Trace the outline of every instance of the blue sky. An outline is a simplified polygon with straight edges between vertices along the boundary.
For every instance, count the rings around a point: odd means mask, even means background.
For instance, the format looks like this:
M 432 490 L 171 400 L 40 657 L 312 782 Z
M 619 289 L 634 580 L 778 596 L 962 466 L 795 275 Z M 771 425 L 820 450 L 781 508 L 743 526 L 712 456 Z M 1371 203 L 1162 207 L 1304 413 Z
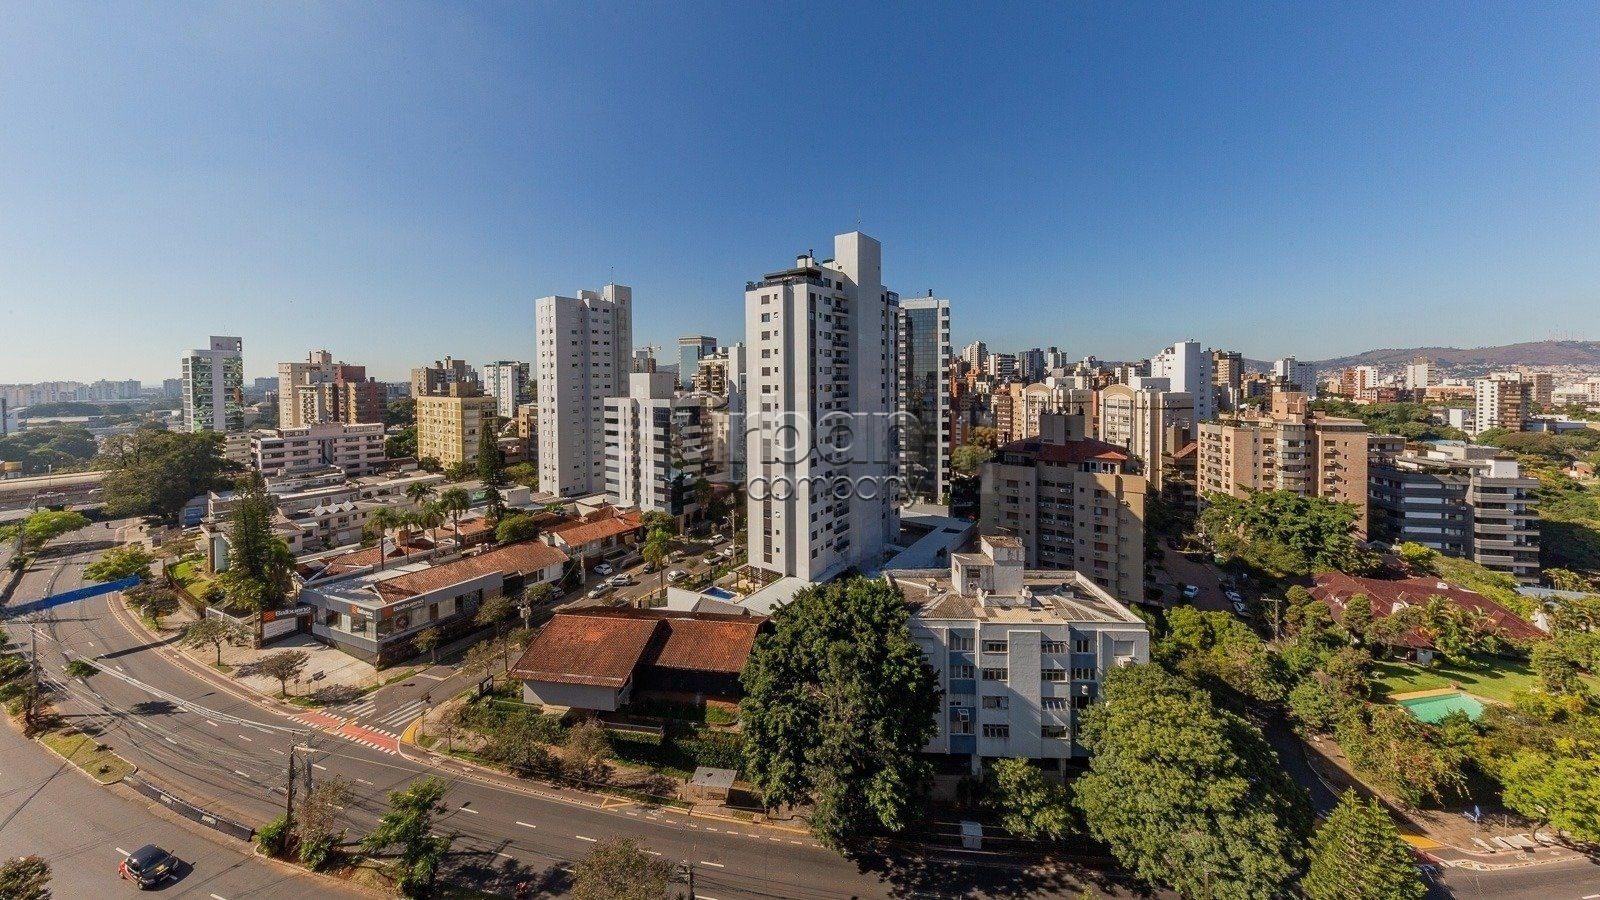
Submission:
M 1131 359 L 1188 336 L 1253 356 L 1319 358 L 1378 347 L 1487 344 L 1551 337 L 1600 337 L 1600 4 L 896 4 L 449 4 L 291 3 L 9 4 L 0 37 L 0 381 L 176 376 L 178 355 L 215 333 L 243 335 L 252 376 L 319 346 L 388 378 L 445 353 L 477 361 L 532 356 L 532 299 L 615 280 L 635 287 L 635 337 L 666 346 L 682 333 L 739 334 L 743 283 L 856 226 L 885 242 L 885 279 L 905 296 L 933 290 L 953 300 L 957 344 L 980 337 L 999 350 L 1055 344 L 1072 353 Z

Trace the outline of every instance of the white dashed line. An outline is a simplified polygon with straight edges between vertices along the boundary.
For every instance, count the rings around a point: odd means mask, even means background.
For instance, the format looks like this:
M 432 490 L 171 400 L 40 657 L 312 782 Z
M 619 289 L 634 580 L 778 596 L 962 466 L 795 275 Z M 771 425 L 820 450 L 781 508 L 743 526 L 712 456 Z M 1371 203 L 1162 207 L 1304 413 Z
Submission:
M 148 730 L 149 726 L 142 722 L 136 721 L 134 724 L 144 729 Z
M 177 747 L 179 743 L 170 737 L 163 737 L 164 741 Z
M 374 782 L 365 779 L 359 778 L 355 778 L 356 781 L 370 786 L 374 785 Z
M 254 739 L 243 735 L 239 735 L 240 738 L 248 742 L 253 742 Z
M 326 770 L 326 767 L 320 764 L 313 763 L 313 769 Z
M 217 723 L 209 720 L 205 720 L 207 724 L 215 728 L 221 727 Z
M 273 752 L 279 755 L 287 755 L 285 751 L 275 748 L 268 748 Z
M 502 852 L 497 852 L 497 856 L 499 856 L 508 859 L 516 859 L 516 857 L 510 854 Z
M 725 864 L 703 860 L 698 864 L 702 865 L 711 866 L 717 868 L 725 868 Z M 701 898 L 701 900 L 707 900 L 707 898 Z
M 460 807 L 458 811 L 476 815 L 480 813 L 478 812 L 480 811 L 466 807 Z
M 655 856 L 661 856 L 662 854 L 661 852 L 650 850 L 644 850 L 647 854 Z
M 220 895 L 213 893 L 210 896 L 211 900 L 228 900 Z
M 119 847 L 118 848 L 114 848 L 117 854 L 124 857 L 128 855 L 126 851 Z
M 593 838 L 582 835 L 575 835 L 576 838 L 583 841 L 594 843 L 598 843 L 598 840 Z
M 516 825 L 534 829 L 539 826 L 532 824 L 525 822 L 519 820 L 515 822 Z
M 238 775 L 247 779 L 251 778 L 250 774 L 238 770 L 234 770 L 234 773 Z

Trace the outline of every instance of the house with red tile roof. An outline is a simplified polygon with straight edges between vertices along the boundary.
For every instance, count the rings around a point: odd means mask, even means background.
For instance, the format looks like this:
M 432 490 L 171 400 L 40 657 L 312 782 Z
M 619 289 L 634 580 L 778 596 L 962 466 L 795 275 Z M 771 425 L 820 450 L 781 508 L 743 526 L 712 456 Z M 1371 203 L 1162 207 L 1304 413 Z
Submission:
M 737 700 L 740 695 L 739 675 L 766 620 L 765 616 L 615 608 L 587 608 L 558 613 L 541 628 L 508 675 L 522 681 L 525 702 L 558 708 L 615 711 L 642 692 L 694 699 Z
M 1488 597 L 1432 577 L 1416 577 L 1396 579 L 1363 578 L 1334 572 L 1317 575 L 1310 594 L 1329 607 L 1336 622 L 1342 619 L 1350 601 L 1358 595 L 1366 596 L 1374 620 L 1384 618 L 1403 608 L 1425 606 L 1433 596 L 1476 613 L 1503 639 L 1515 643 L 1525 643 L 1547 637 L 1544 631 Z M 1398 639 L 1399 646 L 1418 653 L 1420 662 L 1430 660 L 1433 647 L 1428 636 L 1411 628 Z
M 641 512 L 637 510 L 624 510 L 611 506 L 604 506 L 573 521 L 549 527 L 540 536 L 545 543 L 562 550 L 572 557 L 586 560 L 597 559 L 608 550 L 637 542 L 642 533 Z

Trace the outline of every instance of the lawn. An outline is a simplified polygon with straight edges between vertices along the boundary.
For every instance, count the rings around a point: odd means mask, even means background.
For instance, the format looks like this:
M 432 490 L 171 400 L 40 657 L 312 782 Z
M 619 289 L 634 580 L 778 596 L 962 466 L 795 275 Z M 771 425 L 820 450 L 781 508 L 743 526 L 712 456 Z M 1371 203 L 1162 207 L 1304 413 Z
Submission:
M 1449 688 L 1455 685 L 1473 695 L 1501 702 L 1509 702 L 1512 692 L 1537 689 L 1538 682 L 1525 661 L 1480 656 L 1480 668 L 1463 668 L 1440 662 L 1428 667 L 1397 660 L 1380 660 L 1374 668 L 1380 692 L 1391 695 L 1401 693 Z M 1584 677 L 1592 690 L 1600 690 L 1600 680 Z
M 211 584 L 213 580 L 204 572 L 204 563 L 197 558 L 183 560 L 172 567 L 173 578 L 189 590 L 193 596 L 203 598 Z
M 134 770 L 133 766 L 89 736 L 76 731 L 63 730 L 44 734 L 39 737 L 41 742 L 68 761 L 82 769 L 104 785 L 114 783 Z

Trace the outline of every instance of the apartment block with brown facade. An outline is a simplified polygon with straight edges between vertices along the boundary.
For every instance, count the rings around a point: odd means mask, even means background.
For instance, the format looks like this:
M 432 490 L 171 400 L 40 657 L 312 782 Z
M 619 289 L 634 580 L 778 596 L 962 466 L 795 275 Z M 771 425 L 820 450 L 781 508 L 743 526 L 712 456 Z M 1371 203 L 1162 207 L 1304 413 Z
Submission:
M 1333 417 L 1309 410 L 1305 394 L 1297 392 L 1275 392 L 1269 410 L 1247 413 L 1200 425 L 1197 487 L 1202 496 L 1216 491 L 1240 498 L 1256 490 L 1282 490 L 1352 504 L 1358 508 L 1357 527 L 1366 532 L 1368 435 L 1366 424 L 1356 419 Z
M 1047 414 L 1040 416 L 1041 435 L 1003 445 L 983 470 L 980 507 L 980 530 L 985 534 L 1016 536 L 1023 544 L 1028 568 L 1076 570 L 1124 603 L 1142 601 L 1144 582 L 1144 529 L 1146 478 L 1127 473 L 1128 454 L 1111 444 L 1086 438 L 1083 416 Z

